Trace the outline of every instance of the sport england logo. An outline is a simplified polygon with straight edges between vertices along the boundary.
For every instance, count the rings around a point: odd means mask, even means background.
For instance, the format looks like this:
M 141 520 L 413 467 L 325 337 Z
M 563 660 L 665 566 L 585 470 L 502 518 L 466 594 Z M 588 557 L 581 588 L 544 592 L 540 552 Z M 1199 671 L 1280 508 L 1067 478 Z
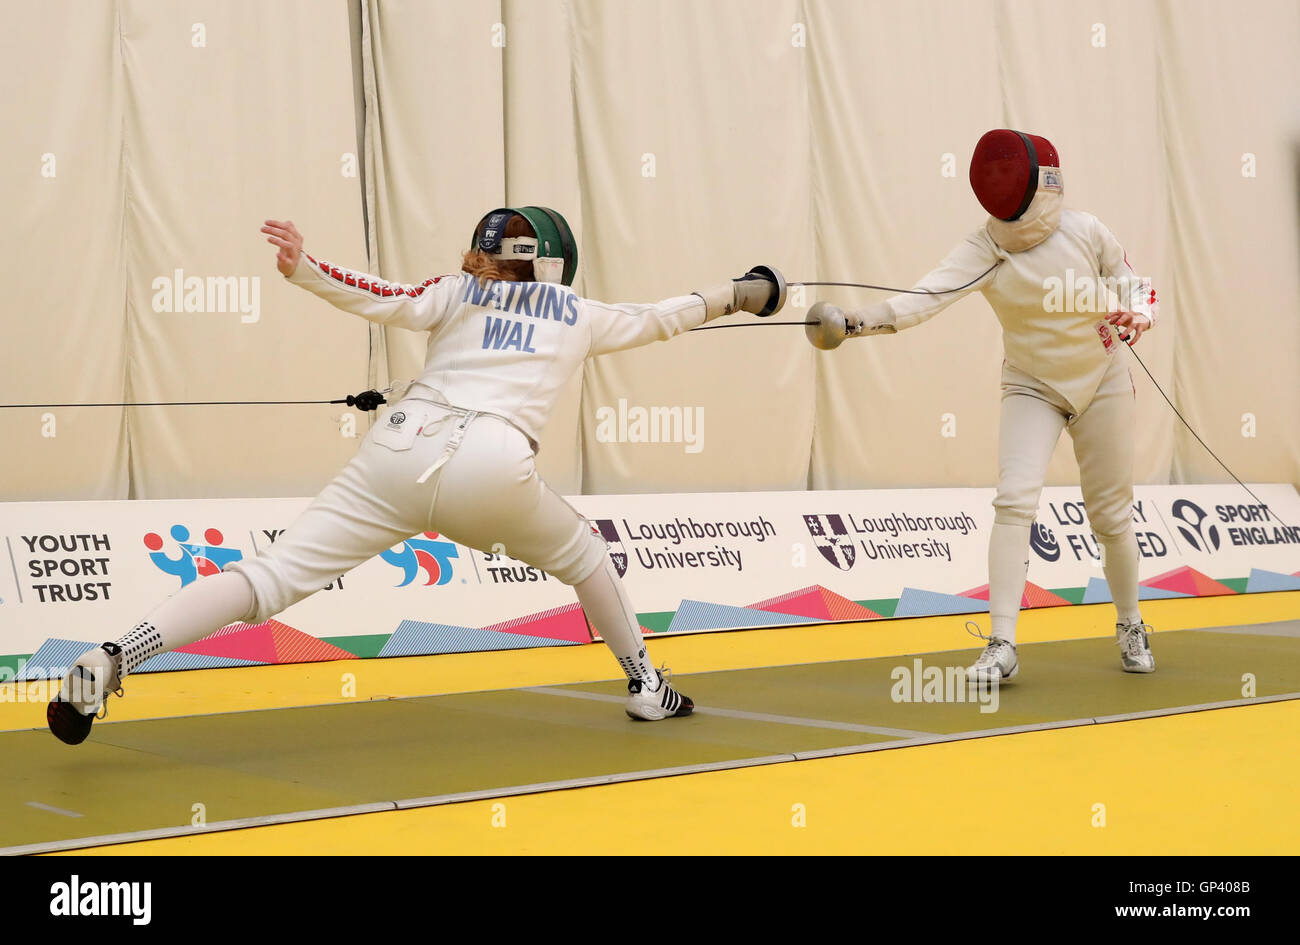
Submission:
M 1057 538 L 1051 529 L 1041 523 L 1035 522 L 1030 531 L 1030 546 L 1044 561 L 1055 562 L 1061 558 L 1061 550 Z
M 593 533 L 599 535 L 607 544 L 610 557 L 620 579 L 624 576 L 628 568 L 629 556 L 620 536 L 612 520 L 592 520 Z
M 839 569 L 846 571 L 852 568 L 856 559 L 856 548 L 848 533 L 840 515 L 804 515 L 803 518 L 816 547 L 828 562 Z
M 190 529 L 178 524 L 170 528 L 170 535 L 177 544 L 180 554 L 174 558 L 163 552 L 164 540 L 158 533 L 150 532 L 144 536 L 143 541 L 155 566 L 165 573 L 178 577 L 183 587 L 203 576 L 216 575 L 229 564 L 242 559 L 242 550 L 222 547 L 225 538 L 218 529 L 210 528 L 204 531 L 204 544 L 190 542 Z
M 408 586 L 423 571 L 428 578 L 422 586 L 442 586 L 450 582 L 453 575 L 451 560 L 459 557 L 458 549 L 454 543 L 439 539 L 438 532 L 425 532 L 422 537 L 406 539 L 400 546 L 380 553 L 382 560 L 403 570 L 403 580 L 397 587 Z
M 1221 542 L 1219 531 L 1213 523 L 1206 523 L 1209 517 L 1207 512 L 1188 499 L 1180 499 L 1173 503 L 1171 511 L 1174 517 L 1184 523 L 1177 526 L 1179 533 L 1196 550 L 1211 554 L 1219 549 Z

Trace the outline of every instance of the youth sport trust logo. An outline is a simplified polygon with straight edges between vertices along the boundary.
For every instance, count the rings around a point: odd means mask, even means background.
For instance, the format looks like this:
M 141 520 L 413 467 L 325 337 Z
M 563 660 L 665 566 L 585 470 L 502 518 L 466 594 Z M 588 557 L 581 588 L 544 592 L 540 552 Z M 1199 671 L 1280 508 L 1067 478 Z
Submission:
M 856 559 L 856 547 L 845 526 L 842 518 L 839 514 L 821 515 L 806 515 L 803 518 L 816 547 L 826 560 L 839 569 L 846 571 L 852 568 Z
M 191 542 L 190 530 L 183 525 L 177 524 L 172 526 L 169 532 L 180 552 L 175 558 L 163 551 L 164 539 L 154 531 L 145 534 L 143 542 L 154 565 L 164 572 L 179 578 L 183 587 L 202 577 L 219 573 L 229 564 L 242 558 L 242 552 L 238 549 L 222 547 L 225 538 L 218 529 L 208 528 L 204 533 L 204 543 Z
M 403 570 L 403 580 L 397 587 L 408 586 L 423 571 L 427 579 L 422 586 L 443 586 L 450 582 L 453 575 L 452 559 L 459 558 L 458 548 L 454 543 L 440 539 L 438 532 L 424 532 L 422 537 L 409 538 L 394 548 L 380 553 L 380 557 L 386 562 Z

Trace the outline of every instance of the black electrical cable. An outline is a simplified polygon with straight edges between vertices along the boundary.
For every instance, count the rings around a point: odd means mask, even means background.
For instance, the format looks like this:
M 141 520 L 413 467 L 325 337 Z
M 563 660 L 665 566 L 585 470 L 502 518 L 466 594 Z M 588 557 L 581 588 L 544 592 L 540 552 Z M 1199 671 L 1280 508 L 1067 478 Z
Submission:
M 37 409 L 96 407 L 195 406 L 302 405 L 355 405 L 358 397 L 351 395 L 344 398 L 331 400 L 166 402 L 36 404 L 0 404 L 0 409 L 28 408 Z M 1237 484 L 1261 505 L 1268 507 L 1266 503 L 1255 494 L 1208 445 L 1177 408 L 1129 342 L 1127 346 L 1156 389 L 1182 424 Z M 1000 265 L 1000 260 L 964 285 L 944 290 L 906 289 L 862 283 L 827 281 L 797 281 L 786 283 L 793 286 L 840 287 L 887 291 L 903 294 L 940 295 L 963 291 L 978 282 Z M 721 325 L 705 325 L 690 330 L 696 331 L 737 328 L 810 326 L 820 324 L 815 321 L 772 322 L 759 321 Z M 1285 527 L 1290 527 L 1279 518 L 1279 522 Z
M 870 284 L 846 282 L 814 281 L 802 281 L 787 282 L 787 286 L 842 287 L 887 291 L 903 294 L 942 295 L 963 291 L 978 282 L 1000 265 L 1002 261 L 998 261 L 966 284 L 951 289 L 941 290 L 917 289 L 904 289 Z M 814 321 L 792 322 L 768 322 L 764 321 L 720 325 L 702 326 L 691 331 L 771 326 L 804 326 L 820 324 Z
M 965 290 L 981 280 L 1001 264 L 1000 259 L 975 278 L 960 286 L 944 290 L 914 289 L 906 289 L 877 285 L 847 282 L 816 281 L 800 282 L 788 282 L 787 285 L 861 288 L 893 292 L 903 294 L 937 295 L 948 294 Z
M 21 408 L 49 409 L 56 408 L 101 407 L 189 406 L 242 405 L 303 405 L 342 404 L 347 402 L 345 398 L 336 400 L 307 400 L 285 401 L 268 400 L 260 401 L 220 401 L 198 402 L 142 402 L 96 403 L 34 404 L 0 404 L 0 409 Z
M 772 322 L 762 321 L 760 322 L 749 322 L 721 325 L 710 325 L 700 326 L 689 331 L 698 331 L 731 328 L 766 327 L 789 326 L 805 326 L 821 324 L 816 321 L 788 322 Z
M 1245 484 L 1209 446 L 1180 412 L 1129 342 L 1127 346 L 1156 389 L 1176 416 L 1199 443 L 1243 490 L 1262 506 L 1269 506 Z M 905 289 L 862 283 L 821 281 L 787 282 L 788 285 L 858 288 L 893 292 L 903 294 L 942 295 L 962 291 L 978 282 L 1001 264 L 1000 260 L 979 275 L 961 286 L 944 290 Z M 750 322 L 724 325 L 702 326 L 693 330 L 711 330 L 717 328 L 761 327 L 765 325 L 780 326 L 803 326 L 820 324 L 813 321 L 797 322 Z M 1289 529 L 1287 523 L 1278 518 L 1278 522 Z
M 1261 499 L 1227 466 L 1200 436 L 1176 407 L 1134 349 L 1130 342 L 1127 346 L 1130 352 L 1174 413 L 1202 447 L 1209 453 L 1237 484 L 1241 486 L 1257 503 L 1268 508 L 1268 504 Z M 1279 518 L 1278 522 L 1285 527 L 1291 528 Z M 1270 514 L 1274 514 L 1270 508 Z

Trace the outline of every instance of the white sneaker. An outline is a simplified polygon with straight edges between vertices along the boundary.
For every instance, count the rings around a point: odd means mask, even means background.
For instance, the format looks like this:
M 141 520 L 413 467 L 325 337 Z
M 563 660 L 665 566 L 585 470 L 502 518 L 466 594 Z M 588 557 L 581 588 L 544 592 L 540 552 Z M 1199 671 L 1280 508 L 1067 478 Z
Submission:
M 633 719 L 649 721 L 656 721 L 671 717 L 681 717 L 689 715 L 693 711 L 694 705 L 691 699 L 677 691 L 670 685 L 671 671 L 666 668 L 657 672 L 661 684 L 653 692 L 646 690 L 639 680 L 629 680 L 628 687 L 629 694 L 625 706 L 626 714 Z
M 121 694 L 120 682 L 121 648 L 117 643 L 109 642 L 82 654 L 62 681 L 59 692 L 47 707 L 47 724 L 53 734 L 67 744 L 79 744 L 87 737 L 94 720 L 105 706 L 108 694 Z
M 1117 623 L 1116 630 L 1117 642 L 1121 649 L 1121 660 L 1123 671 L 1133 673 L 1152 673 L 1155 669 L 1154 658 L 1149 645 L 1148 632 L 1153 628 L 1139 621 L 1128 625 Z
M 1011 680 L 1019 673 L 1017 649 L 1015 645 L 999 637 L 986 637 L 979 630 L 978 625 L 969 620 L 966 625 L 967 631 L 980 638 L 988 641 L 986 646 L 973 665 L 966 670 L 967 684 L 976 685 L 1000 684 Z M 973 633 L 970 627 L 975 627 Z

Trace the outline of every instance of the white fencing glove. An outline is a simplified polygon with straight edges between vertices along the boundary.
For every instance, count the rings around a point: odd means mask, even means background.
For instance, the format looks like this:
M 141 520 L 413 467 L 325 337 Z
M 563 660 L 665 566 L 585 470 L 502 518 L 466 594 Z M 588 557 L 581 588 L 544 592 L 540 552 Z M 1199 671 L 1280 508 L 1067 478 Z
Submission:
M 746 311 L 762 317 L 772 315 L 783 306 L 786 296 L 786 284 L 780 273 L 772 267 L 758 266 L 748 272 L 743 276 L 724 285 L 692 293 L 704 300 L 706 308 L 706 322 L 739 311 Z
M 828 302 L 818 302 L 809 310 L 805 332 L 810 343 L 822 350 L 834 350 L 847 338 L 879 334 L 892 334 L 897 332 L 896 320 L 887 302 L 881 302 L 861 309 L 845 312 Z

